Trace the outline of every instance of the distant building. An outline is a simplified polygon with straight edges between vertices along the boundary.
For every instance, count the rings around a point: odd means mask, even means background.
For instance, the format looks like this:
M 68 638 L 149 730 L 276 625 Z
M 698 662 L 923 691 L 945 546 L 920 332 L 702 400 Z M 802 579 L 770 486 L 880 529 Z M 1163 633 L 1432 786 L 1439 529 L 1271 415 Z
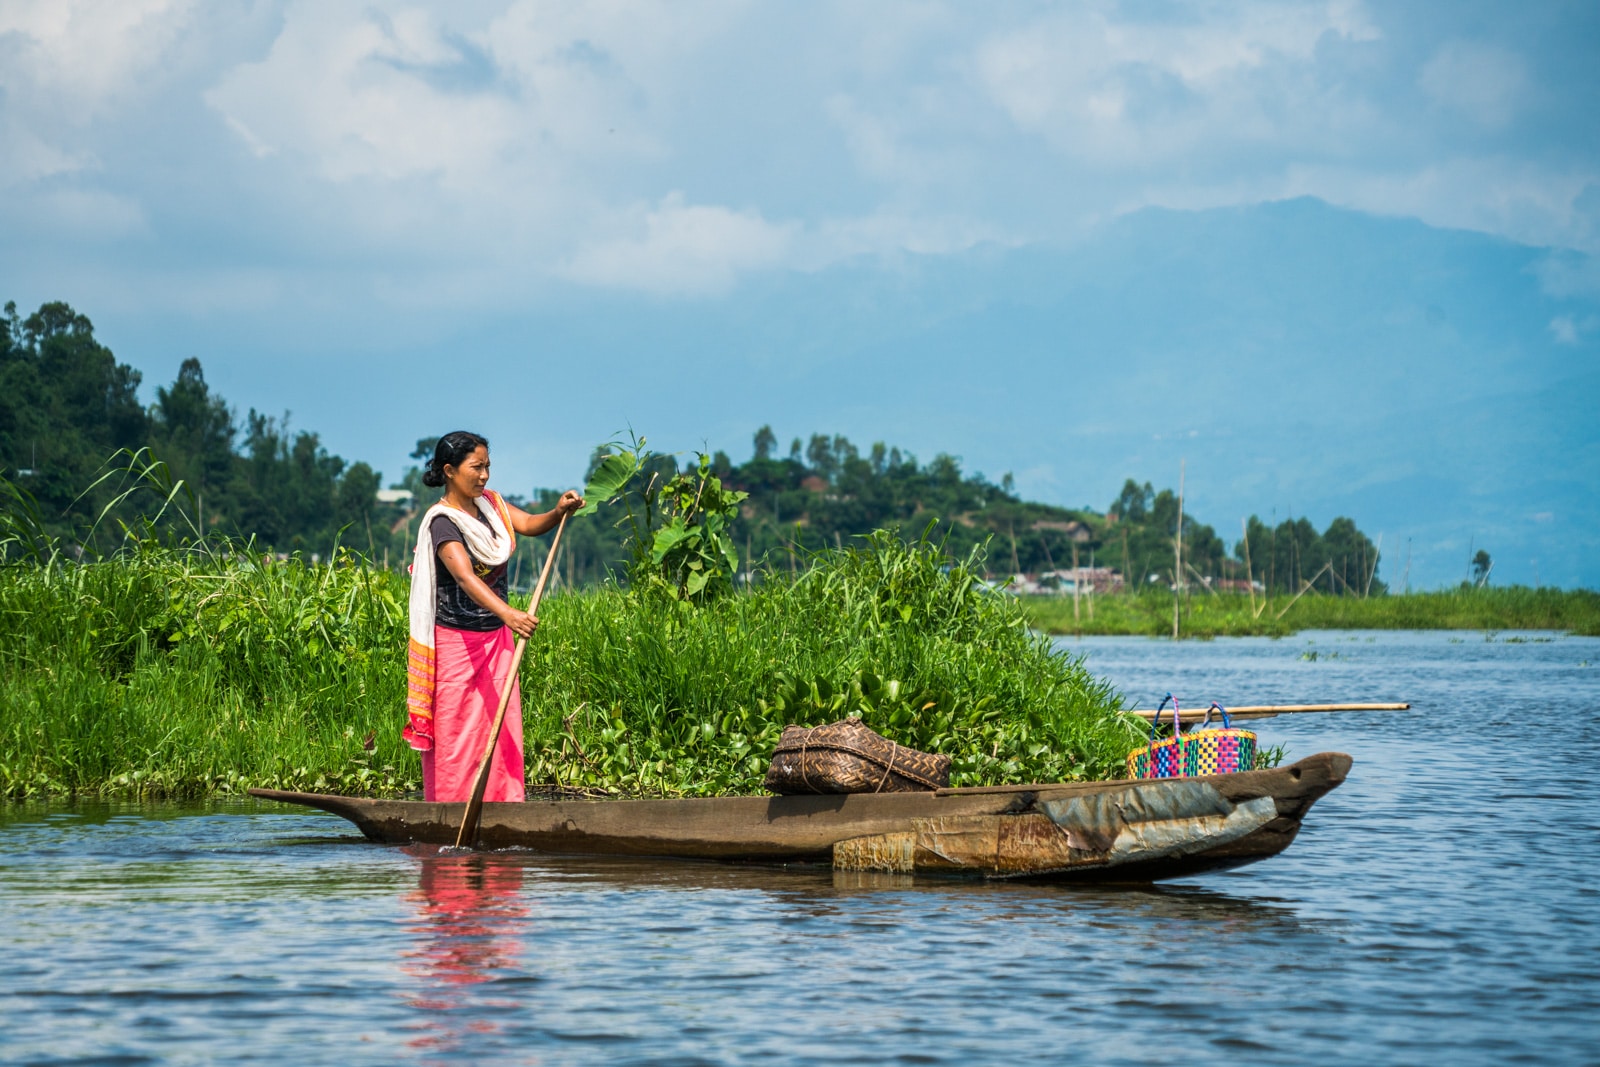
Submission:
M 1036 531 L 1051 530 L 1064 532 L 1071 541 L 1078 543 L 1088 543 L 1094 539 L 1092 529 L 1086 524 L 1077 520 L 1060 521 L 1056 520 L 1038 520 L 1033 523 L 1031 528 Z
M 1113 568 L 1097 567 L 1079 567 L 1042 572 L 1036 575 L 1024 574 L 1013 575 L 1010 587 L 1015 593 L 1030 595 L 1080 596 L 1098 594 L 1102 595 L 1121 591 L 1124 584 L 1123 576 Z
M 379 489 L 376 494 L 377 502 L 385 504 L 394 504 L 409 509 L 413 503 L 414 495 L 410 489 Z
M 1253 583 L 1244 579 L 1207 578 L 1203 580 L 1208 587 L 1223 592 L 1249 592 L 1253 589 L 1257 592 L 1265 591 L 1263 585 L 1259 580 Z

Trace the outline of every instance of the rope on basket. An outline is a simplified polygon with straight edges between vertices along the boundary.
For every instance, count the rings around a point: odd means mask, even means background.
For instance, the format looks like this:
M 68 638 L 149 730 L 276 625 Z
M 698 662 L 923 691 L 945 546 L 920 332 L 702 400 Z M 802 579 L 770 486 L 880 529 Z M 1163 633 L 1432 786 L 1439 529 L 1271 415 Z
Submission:
M 880 780 L 877 786 L 874 790 L 874 794 L 880 792 L 887 781 L 889 776 L 892 772 L 895 758 L 898 746 L 896 742 L 891 741 L 891 752 L 888 763 Z

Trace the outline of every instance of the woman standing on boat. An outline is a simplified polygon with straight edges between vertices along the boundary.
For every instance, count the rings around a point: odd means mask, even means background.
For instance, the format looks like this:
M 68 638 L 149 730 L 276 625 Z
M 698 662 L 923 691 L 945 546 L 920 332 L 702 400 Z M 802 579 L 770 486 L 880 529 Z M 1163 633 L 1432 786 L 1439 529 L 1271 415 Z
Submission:
M 421 479 L 426 486 L 445 488 L 444 496 L 423 515 L 412 568 L 408 662 L 408 722 L 402 736 L 421 753 L 425 801 L 468 801 L 513 655 L 515 635 L 530 636 L 539 620 L 507 603 L 507 565 L 515 546 L 515 535 L 538 536 L 555 527 L 562 516 L 584 506 L 576 491 L 565 492 L 554 509 L 539 515 L 528 514 L 486 487 L 491 466 L 485 437 L 459 430 L 441 437 Z M 514 683 L 505 723 L 498 741 L 484 798 L 488 801 L 520 801 L 525 798 L 520 687 Z

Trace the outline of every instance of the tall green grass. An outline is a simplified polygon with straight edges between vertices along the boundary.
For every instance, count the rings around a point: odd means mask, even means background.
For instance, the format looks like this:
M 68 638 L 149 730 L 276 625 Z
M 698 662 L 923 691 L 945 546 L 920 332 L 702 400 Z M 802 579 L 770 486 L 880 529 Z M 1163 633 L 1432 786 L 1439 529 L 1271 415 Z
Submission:
M 955 784 L 1112 777 L 1143 726 L 1117 713 L 1118 695 L 1029 631 L 1021 606 L 977 582 L 977 559 L 951 562 L 933 546 L 877 535 L 864 547 L 821 554 L 796 580 L 777 579 L 699 607 L 609 586 L 547 599 L 523 670 L 529 781 L 643 794 L 696 795 L 755 792 L 780 731 L 787 722 L 818 723 L 853 713 L 901 743 L 952 754 Z M 342 552 L 330 563 L 270 559 L 240 551 L 180 550 L 138 542 L 112 559 L 77 564 L 54 554 L 0 568 L 0 615 L 9 638 L 0 648 L 0 793 L 13 797 L 80 792 L 199 795 L 256 786 L 391 795 L 418 788 L 419 762 L 398 736 L 404 717 L 405 579 Z
M 0 791 L 11 796 L 87 791 L 195 796 L 253 785 L 360 788 L 391 792 L 406 788 L 417 775 L 415 760 L 406 761 L 386 709 L 403 705 L 404 685 L 389 649 L 404 647 L 404 590 L 396 576 L 362 567 L 353 555 L 343 554 L 331 565 L 147 548 L 111 560 L 79 564 L 61 559 L 0 568 L 0 615 L 11 638 L 0 650 Z M 361 743 L 374 730 L 374 750 L 369 753 Z
M 1280 636 L 1307 629 L 1553 629 L 1591 636 L 1600 635 L 1600 592 L 1514 586 L 1458 589 L 1360 598 L 1307 594 L 1292 603 L 1281 595 L 1267 602 L 1238 593 L 1195 593 L 1184 598 L 1179 616 L 1182 636 Z M 1091 608 L 1087 598 L 1080 599 L 1076 615 L 1071 597 L 1020 597 L 1021 606 L 1033 627 L 1048 633 L 1113 634 L 1171 636 L 1174 603 L 1170 592 L 1095 597 Z

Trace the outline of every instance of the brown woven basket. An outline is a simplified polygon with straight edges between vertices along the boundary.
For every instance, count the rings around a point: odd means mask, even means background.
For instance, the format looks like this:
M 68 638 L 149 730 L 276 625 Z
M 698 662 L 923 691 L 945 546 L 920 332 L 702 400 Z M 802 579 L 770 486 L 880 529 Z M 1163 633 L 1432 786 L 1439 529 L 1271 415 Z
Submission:
M 880 736 L 857 719 L 851 718 L 813 728 L 790 725 L 783 730 L 763 785 L 771 792 L 782 794 L 832 794 L 928 791 L 948 786 L 951 761 L 949 756 L 930 754 L 901 746 Z

